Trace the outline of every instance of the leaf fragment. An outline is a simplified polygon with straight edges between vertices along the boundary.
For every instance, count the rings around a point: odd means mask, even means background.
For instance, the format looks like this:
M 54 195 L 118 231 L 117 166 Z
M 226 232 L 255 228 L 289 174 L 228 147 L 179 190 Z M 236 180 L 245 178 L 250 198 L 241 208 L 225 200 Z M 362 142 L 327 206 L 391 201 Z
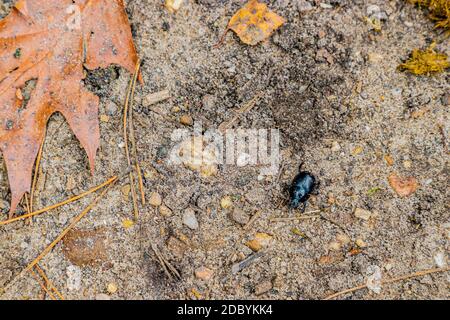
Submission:
M 6 162 L 12 197 L 10 214 L 14 213 L 17 206 L 24 194 L 30 190 L 32 168 L 38 153 L 47 122 L 53 113 L 58 112 L 63 114 L 87 154 L 92 173 L 100 138 L 98 114 L 99 98 L 84 88 L 85 68 L 90 70 L 107 67 L 112 64 L 117 64 L 132 72 L 138 58 L 134 46 L 130 27 L 123 0 L 18 0 L 9 15 L 0 22 L 0 118 L 0 149 Z M 18 92 L 24 92 L 31 80 L 36 83 L 28 101 Z
M 268 9 L 267 5 L 256 0 L 250 0 L 244 7 L 237 11 L 237 12 L 231 19 L 227 28 L 234 31 L 245 44 L 255 45 L 271 36 L 271 34 L 285 23 L 285 19 Z
M 412 53 L 410 58 L 404 63 L 400 64 L 398 68 L 402 71 L 407 71 L 415 75 L 431 75 L 432 73 L 436 73 L 443 72 L 445 69 L 450 68 L 450 62 L 447 55 L 443 53 L 439 53 L 434 50 L 435 46 L 434 42 L 430 47 L 424 50 L 414 49 Z

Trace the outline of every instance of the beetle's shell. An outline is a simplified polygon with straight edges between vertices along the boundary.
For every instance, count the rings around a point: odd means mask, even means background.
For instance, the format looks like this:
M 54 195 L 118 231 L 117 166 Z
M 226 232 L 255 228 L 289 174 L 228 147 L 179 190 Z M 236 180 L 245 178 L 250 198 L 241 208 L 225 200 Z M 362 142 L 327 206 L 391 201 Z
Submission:
M 290 191 L 290 206 L 293 208 L 298 208 L 301 203 L 305 203 L 308 199 L 311 193 L 315 190 L 316 180 L 314 176 L 308 172 L 300 172 L 295 178 L 292 184 Z

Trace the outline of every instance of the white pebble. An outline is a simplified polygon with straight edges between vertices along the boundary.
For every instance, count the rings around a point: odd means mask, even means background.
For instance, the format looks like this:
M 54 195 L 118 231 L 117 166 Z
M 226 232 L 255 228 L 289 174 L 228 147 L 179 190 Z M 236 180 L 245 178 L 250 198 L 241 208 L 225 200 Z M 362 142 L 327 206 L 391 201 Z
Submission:
M 187 208 L 189 209 L 186 209 L 183 215 L 183 223 L 188 227 L 193 230 L 194 230 L 198 229 L 199 225 L 199 224 L 196 217 L 195 212 L 193 209 Z
M 382 279 L 382 274 L 380 266 L 372 265 L 367 268 L 367 275 L 368 275 L 366 283 L 368 289 L 377 294 L 381 293 Z
M 439 268 L 443 268 L 445 267 L 447 263 L 446 262 L 446 257 L 444 253 L 440 252 L 434 256 L 434 260 L 436 264 Z

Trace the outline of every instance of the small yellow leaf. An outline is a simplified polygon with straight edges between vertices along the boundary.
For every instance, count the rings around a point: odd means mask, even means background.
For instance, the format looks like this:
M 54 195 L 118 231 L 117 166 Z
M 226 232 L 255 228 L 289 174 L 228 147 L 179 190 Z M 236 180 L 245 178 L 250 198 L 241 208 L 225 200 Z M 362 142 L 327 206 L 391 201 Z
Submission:
M 285 23 L 284 19 L 268 9 L 265 3 L 260 3 L 256 0 L 251 0 L 232 17 L 227 28 L 234 31 L 244 43 L 251 45 L 255 45 L 267 38 L 278 28 Z
M 126 229 L 128 229 L 134 226 L 135 223 L 131 220 L 129 219 L 127 219 L 123 221 L 123 227 Z
M 448 60 L 448 56 L 444 53 L 439 53 L 434 50 L 436 43 L 432 43 L 428 49 L 422 50 L 416 49 L 411 53 L 411 57 L 404 63 L 399 65 L 398 69 L 402 71 L 408 71 L 415 75 L 429 75 L 433 73 L 437 73 L 442 72 L 450 67 L 450 61 Z

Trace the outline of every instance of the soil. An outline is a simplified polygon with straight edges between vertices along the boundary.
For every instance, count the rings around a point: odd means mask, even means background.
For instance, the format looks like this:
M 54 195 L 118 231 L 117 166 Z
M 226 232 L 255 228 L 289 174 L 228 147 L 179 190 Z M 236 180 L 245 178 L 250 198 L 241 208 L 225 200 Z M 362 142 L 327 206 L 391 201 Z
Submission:
M 43 259 L 40 265 L 57 288 L 68 299 L 318 299 L 365 282 L 375 268 L 386 279 L 427 269 L 447 266 L 450 240 L 448 142 L 449 72 L 422 78 L 397 71 L 397 67 L 414 48 L 426 48 L 434 39 L 438 42 L 436 50 L 450 54 L 450 44 L 422 11 L 402 1 L 365 0 L 265 1 L 269 7 L 288 21 L 270 39 L 256 46 L 244 45 L 232 31 L 228 33 L 223 44 L 215 48 L 232 15 L 243 5 L 244 1 L 188 0 L 175 15 L 168 12 L 160 1 L 127 1 L 127 8 L 137 48 L 143 60 L 142 71 L 145 82 L 136 92 L 135 121 L 138 155 L 145 177 L 144 183 L 147 200 L 153 192 L 160 194 L 167 210 L 163 211 L 148 203 L 140 208 L 139 220 L 131 227 L 123 222 L 134 218 L 127 178 L 122 178 L 79 224 L 74 232 Z M 88 88 L 101 97 L 101 143 L 94 177 L 89 173 L 87 157 L 62 116 L 56 113 L 49 122 L 34 207 L 42 208 L 80 193 L 126 170 L 127 165 L 121 128 L 123 104 L 130 74 L 113 65 L 108 69 L 91 71 L 85 81 Z M 175 129 L 187 128 L 179 122 L 183 114 L 202 122 L 204 128 L 215 128 L 235 115 L 235 111 L 257 96 L 261 95 L 254 108 L 241 117 L 235 128 L 280 129 L 281 172 L 277 175 L 261 178 L 259 167 L 220 165 L 217 174 L 207 178 L 188 168 L 169 164 L 167 160 L 174 145 L 171 136 Z M 92 196 L 35 218 L 33 223 L 24 221 L 0 227 L 0 289 L 1 299 L 40 299 L 44 297 L 41 288 L 31 275 L 16 276 L 93 200 Z M 449 272 L 443 272 L 373 288 L 342 295 L 340 299 L 448 299 Z M 280 217 L 291 218 L 301 212 L 288 209 L 287 190 L 301 165 L 320 180 L 320 186 L 308 203 L 305 215 L 320 211 L 322 216 L 303 220 L 272 220 Z M 409 197 L 399 197 L 389 185 L 388 178 L 392 173 L 417 179 L 420 188 Z M 235 274 L 231 266 L 253 255 L 247 244 L 258 232 L 270 236 L 260 257 Z M 372 31 L 365 19 L 369 5 L 377 5 L 386 16 L 380 32 Z M 6 219 L 10 197 L 5 166 L 0 171 L 0 207 Z M 167 89 L 173 98 L 151 106 L 144 105 L 146 95 Z M 152 249 L 153 244 L 181 276 L 169 278 Z M 194 209 L 198 224 L 184 225 L 183 219 L 186 209 Z M 0 4 L 0 16 L 5 16 L 14 2 L 3 0 Z M 220 199 L 231 196 L 232 206 L 225 209 Z M 355 209 L 367 210 L 366 215 L 355 215 Z M 252 222 L 246 229 L 242 225 L 251 217 Z

